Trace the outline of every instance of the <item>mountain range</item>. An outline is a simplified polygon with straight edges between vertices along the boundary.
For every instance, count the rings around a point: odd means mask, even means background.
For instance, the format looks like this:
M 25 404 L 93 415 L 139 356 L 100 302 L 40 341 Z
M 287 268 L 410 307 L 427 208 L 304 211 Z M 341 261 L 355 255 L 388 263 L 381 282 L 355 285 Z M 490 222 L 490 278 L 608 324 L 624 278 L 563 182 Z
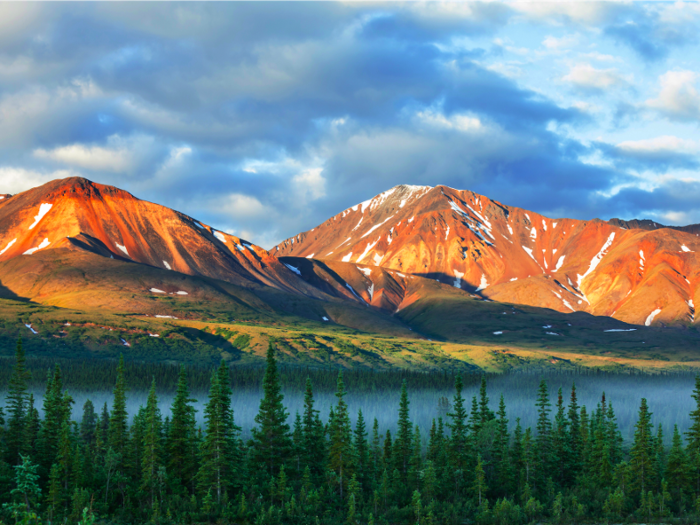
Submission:
M 155 328 L 174 334 L 162 339 L 164 358 L 175 345 L 212 334 L 221 339 L 207 347 L 244 361 L 260 355 L 273 338 L 291 361 L 318 364 L 324 362 L 378 366 L 479 366 L 468 353 L 478 347 L 491 363 L 513 361 L 514 352 L 547 351 L 543 359 L 556 364 L 556 348 L 589 356 L 613 352 L 614 359 L 656 359 L 664 348 L 686 352 L 681 360 L 691 363 L 699 339 L 695 324 L 695 296 L 700 278 L 697 254 L 700 244 L 696 227 L 668 228 L 649 221 L 555 219 L 503 204 L 472 192 L 441 186 L 398 186 L 342 212 L 317 227 L 288 239 L 269 251 L 172 209 L 138 199 L 126 191 L 79 178 L 59 179 L 16 195 L 0 195 L 0 296 L 18 321 L 5 323 L 5 330 L 26 328 L 25 335 L 43 337 L 49 346 L 65 338 L 82 314 L 89 320 L 81 324 L 120 334 L 118 339 L 92 335 L 91 351 L 103 351 L 105 346 L 152 347 Z M 40 317 L 31 305 L 58 309 L 48 317 Z M 305 331 L 305 335 L 289 336 L 289 330 Z

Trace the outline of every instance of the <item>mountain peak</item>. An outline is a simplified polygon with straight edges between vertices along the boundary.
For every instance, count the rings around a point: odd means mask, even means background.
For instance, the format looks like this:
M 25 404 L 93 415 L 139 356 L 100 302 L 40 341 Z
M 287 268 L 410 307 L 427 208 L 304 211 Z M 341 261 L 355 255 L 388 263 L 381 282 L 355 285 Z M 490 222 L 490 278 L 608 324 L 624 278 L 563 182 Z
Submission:
M 661 228 L 654 224 L 642 231 L 637 224 L 614 221 L 553 219 L 531 211 L 507 206 L 470 191 L 438 186 L 433 188 L 399 185 L 340 213 L 319 226 L 285 241 L 276 247 L 275 255 L 303 257 L 381 267 L 385 269 L 429 278 L 496 301 L 544 307 L 564 312 L 583 311 L 599 315 L 614 316 L 623 321 L 640 324 L 644 323 L 694 320 L 695 290 L 700 274 L 696 253 L 700 253 L 700 238 L 693 234 Z M 652 264 L 652 260 L 661 263 L 657 270 Z

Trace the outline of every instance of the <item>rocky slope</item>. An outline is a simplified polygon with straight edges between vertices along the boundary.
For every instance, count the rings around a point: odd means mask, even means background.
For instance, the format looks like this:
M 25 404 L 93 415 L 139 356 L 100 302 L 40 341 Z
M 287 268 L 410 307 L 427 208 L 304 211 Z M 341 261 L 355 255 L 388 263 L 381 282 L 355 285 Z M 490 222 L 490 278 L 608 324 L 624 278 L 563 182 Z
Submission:
M 62 249 L 86 251 L 105 257 L 149 265 L 153 267 L 195 276 L 206 276 L 243 286 L 265 285 L 290 292 L 317 296 L 317 292 L 265 250 L 242 239 L 217 230 L 177 211 L 138 199 L 127 192 L 114 187 L 97 184 L 82 178 L 69 178 L 55 181 L 13 196 L 5 195 L 0 200 L 0 262 L 17 258 L 26 259 L 44 251 Z
M 700 268 L 697 253 L 700 248 L 700 239 L 694 232 L 667 228 L 641 229 L 630 223 L 613 224 L 597 220 L 587 221 L 553 218 L 506 205 L 469 191 L 461 191 L 443 186 L 432 187 L 398 186 L 346 210 L 313 229 L 285 241 L 270 251 L 271 255 L 299 257 L 358 264 L 382 268 L 369 275 L 383 275 L 386 270 L 430 278 L 495 301 L 549 308 L 563 312 L 583 311 L 636 324 L 694 324 Z

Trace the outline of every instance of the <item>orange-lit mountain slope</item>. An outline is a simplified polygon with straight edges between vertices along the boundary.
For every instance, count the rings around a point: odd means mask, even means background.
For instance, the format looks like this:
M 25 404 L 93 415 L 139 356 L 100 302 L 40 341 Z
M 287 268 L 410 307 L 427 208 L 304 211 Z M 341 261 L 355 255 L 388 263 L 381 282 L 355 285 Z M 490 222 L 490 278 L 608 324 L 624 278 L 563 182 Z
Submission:
M 97 184 L 82 178 L 70 178 L 54 181 L 13 196 L 5 195 L 0 201 L 0 261 L 32 257 L 38 252 L 63 248 L 88 251 L 107 257 L 124 260 L 191 275 L 207 276 L 243 286 L 263 284 L 282 290 L 314 296 L 317 292 L 265 250 L 239 238 L 217 230 L 169 208 L 141 200 L 118 188 Z
M 694 323 L 697 285 L 700 280 L 698 258 L 700 239 L 695 234 L 666 228 L 650 230 L 622 228 L 599 220 L 585 221 L 549 218 L 536 213 L 505 205 L 469 191 L 461 191 L 443 186 L 432 187 L 398 186 L 346 210 L 313 229 L 285 241 L 270 251 L 273 255 L 303 257 L 368 265 L 433 279 L 494 300 L 549 308 L 564 312 L 581 311 L 613 317 L 633 324 Z

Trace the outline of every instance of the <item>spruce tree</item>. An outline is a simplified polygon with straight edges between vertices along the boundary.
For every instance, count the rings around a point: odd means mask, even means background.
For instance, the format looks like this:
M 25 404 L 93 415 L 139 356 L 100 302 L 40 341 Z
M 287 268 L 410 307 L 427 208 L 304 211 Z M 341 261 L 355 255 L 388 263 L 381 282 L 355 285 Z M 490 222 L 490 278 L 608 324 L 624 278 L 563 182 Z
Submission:
M 569 435 L 569 461 L 567 465 L 567 469 L 570 479 L 575 479 L 581 468 L 581 427 L 579 409 L 575 383 L 572 387 L 568 409 Z
M 678 430 L 678 426 L 674 424 L 674 429 L 671 448 L 668 457 L 665 477 L 668 481 L 668 489 L 678 508 L 682 501 L 682 494 L 688 489 L 689 473 L 689 465 L 687 456 L 683 446 L 682 438 Z
M 489 399 L 487 395 L 487 386 L 486 377 L 482 375 L 481 378 L 480 390 L 479 399 L 479 414 L 480 422 L 482 427 L 487 423 L 495 419 L 495 414 L 488 408 Z
M 159 472 L 162 467 L 162 421 L 157 399 L 155 378 L 153 378 L 147 401 L 145 412 L 145 431 L 143 436 L 141 469 L 142 476 L 141 489 L 148 494 L 151 508 L 156 504 L 156 495 L 158 490 L 159 478 Z
M 511 463 L 509 451 L 509 443 L 510 439 L 508 431 L 508 421 L 506 411 L 506 407 L 503 395 L 501 394 L 499 402 L 499 408 L 497 413 L 496 428 L 493 445 L 493 460 L 495 472 L 495 476 L 498 483 L 500 496 L 506 496 L 511 488 Z
M 691 396 L 695 402 L 695 408 L 690 414 L 691 425 L 686 434 L 686 450 L 690 461 L 693 486 L 696 498 L 700 497 L 700 375 L 695 376 L 695 386 Z
M 633 446 L 630 451 L 630 466 L 632 477 L 632 486 L 644 496 L 649 489 L 655 475 L 654 468 L 654 441 L 652 433 L 651 413 L 649 412 L 646 399 L 642 398 L 635 430 Z
M 61 368 L 56 364 L 53 374 L 49 374 L 43 406 L 44 410 L 44 419 L 39 434 L 38 441 L 40 472 L 47 476 L 56 458 L 59 440 L 64 424 L 68 423 L 70 417 L 72 398 L 64 394 Z
M 196 411 L 192 405 L 197 400 L 191 399 L 185 367 L 181 366 L 179 372 L 176 394 L 171 409 L 171 419 L 166 436 L 167 468 L 173 490 L 177 493 L 181 493 L 189 487 L 189 492 L 193 493 L 193 485 L 197 470 L 196 424 L 195 417 Z
M 326 453 L 325 433 L 324 428 L 319 416 L 319 412 L 314 407 L 315 403 L 311 381 L 307 376 L 305 388 L 304 405 L 304 412 L 302 418 L 302 434 L 303 438 L 302 457 L 303 465 L 308 466 L 312 475 L 316 478 L 322 475 L 324 468 L 324 460 Z
M 113 393 L 114 398 L 112 408 L 109 419 L 107 447 L 112 449 L 119 454 L 124 454 L 126 450 L 128 441 L 128 415 L 126 407 L 126 390 L 125 367 L 123 355 L 121 355 L 117 369 L 117 377 L 115 387 Z
M 337 477 L 339 488 L 339 494 L 342 502 L 344 495 L 344 488 L 347 484 L 347 481 L 353 474 L 352 470 L 355 463 L 353 455 L 351 422 L 349 417 L 348 408 L 343 397 L 346 395 L 343 379 L 342 370 L 338 375 L 336 395 L 337 403 L 334 408 L 334 416 L 329 428 L 329 453 L 328 462 L 330 470 L 334 472 Z
M 537 433 L 535 445 L 536 453 L 536 473 L 538 488 L 542 489 L 547 474 L 552 464 L 552 455 L 551 444 L 552 440 L 551 431 L 551 422 L 549 416 L 551 410 L 550 406 L 548 388 L 546 381 L 542 379 L 539 386 L 536 405 L 538 416 L 536 429 Z
M 408 461 L 411 455 L 413 426 L 410 420 L 409 407 L 410 403 L 407 392 L 406 381 L 404 380 L 401 388 L 397 430 L 397 434 L 394 443 L 394 449 L 393 456 L 396 462 L 395 466 L 401 474 L 405 481 L 408 469 Z
M 557 482 L 562 486 L 568 484 L 570 480 L 570 473 L 568 469 L 571 463 L 570 458 L 570 442 L 569 423 L 564 406 L 562 390 L 560 387 L 558 393 L 554 426 L 552 434 L 552 446 L 553 464 L 556 470 L 554 477 Z
M 200 494 L 214 494 L 219 505 L 228 490 L 239 482 L 238 475 L 241 468 L 241 462 L 238 438 L 239 428 L 235 426 L 231 406 L 231 390 L 229 384 L 229 375 L 227 365 L 222 361 L 219 369 L 212 374 L 210 387 L 209 398 L 204 410 L 206 433 L 200 448 L 200 467 L 197 475 Z
M 17 343 L 15 355 L 15 362 L 9 384 L 6 399 L 6 406 L 8 421 L 8 429 L 5 436 L 6 444 L 6 460 L 8 464 L 13 466 L 22 464 L 21 454 L 29 453 L 31 447 L 25 431 L 27 423 L 29 395 L 27 391 L 27 382 L 30 376 L 26 368 L 26 362 L 21 337 Z
M 83 409 L 83 413 L 80 425 L 80 433 L 82 441 L 87 446 L 92 447 L 95 443 L 98 417 L 95 411 L 93 403 L 90 399 L 87 399 L 84 404 Z
M 256 427 L 252 428 L 251 453 L 251 463 L 255 471 L 264 472 L 273 479 L 278 473 L 280 468 L 290 460 L 292 452 L 292 444 L 289 426 L 287 422 L 287 412 L 283 404 L 284 397 L 281 391 L 276 362 L 274 355 L 274 348 L 270 342 L 267 354 L 267 364 L 263 382 L 263 397 L 260 403 L 259 411 L 255 418 Z
M 355 470 L 357 474 L 357 478 L 364 490 L 368 490 L 369 481 L 371 477 L 371 471 L 369 455 L 369 447 L 367 439 L 367 433 L 364 418 L 360 408 L 354 432 L 354 437 L 353 441 L 355 456 Z
M 453 407 L 452 412 L 446 415 L 451 420 L 446 424 L 451 431 L 450 448 L 450 465 L 455 469 L 465 470 L 467 463 L 467 459 L 469 451 L 468 441 L 469 437 L 468 428 L 468 417 L 462 394 L 463 386 L 461 375 L 457 375 L 455 383 L 455 394 L 453 400 Z

